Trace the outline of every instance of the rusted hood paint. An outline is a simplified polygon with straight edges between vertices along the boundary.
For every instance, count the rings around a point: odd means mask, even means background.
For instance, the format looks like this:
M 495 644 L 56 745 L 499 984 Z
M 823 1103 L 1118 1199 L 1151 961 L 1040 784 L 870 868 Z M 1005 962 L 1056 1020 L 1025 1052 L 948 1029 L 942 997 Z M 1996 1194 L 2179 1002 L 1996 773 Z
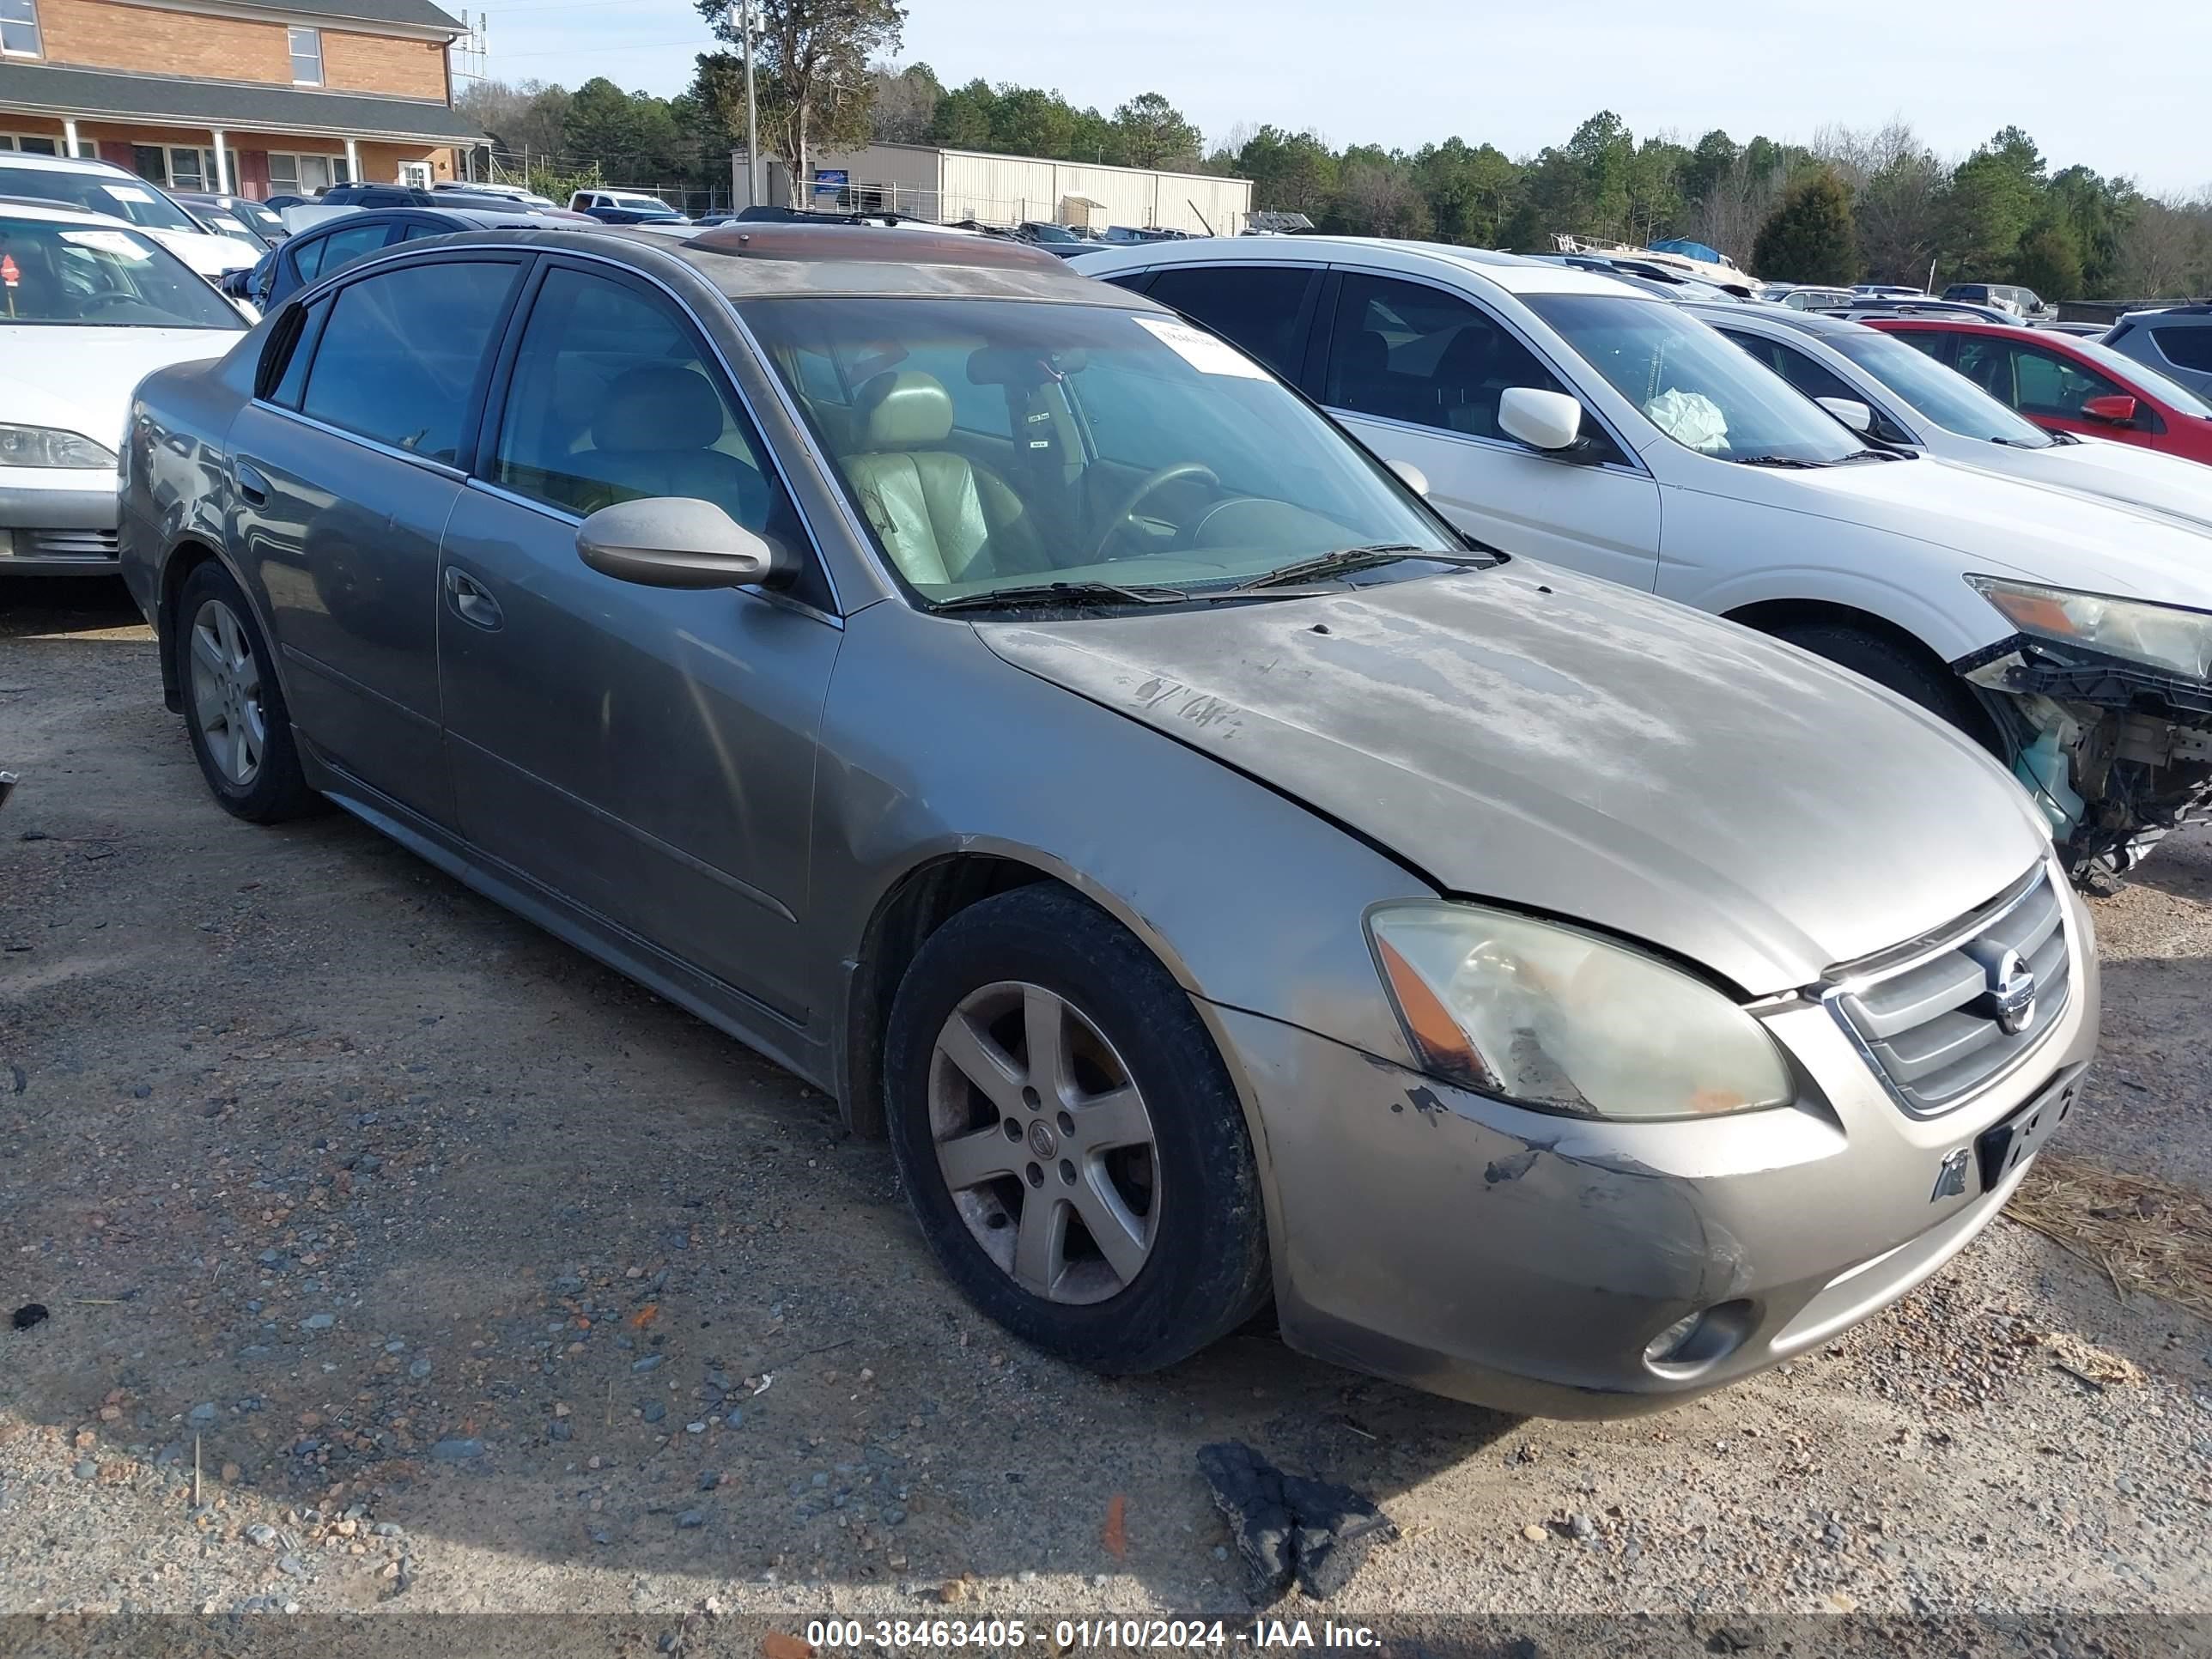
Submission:
M 1900 942 L 1997 892 L 2031 866 L 2046 845 L 2023 793 L 1996 764 L 1942 723 L 1841 670 L 1702 613 L 1522 561 L 1504 568 L 1382 582 L 1322 596 L 1060 621 L 980 623 L 977 633 L 1000 658 L 1237 766 L 1389 848 L 1445 891 L 1583 921 L 1656 944 L 1759 994 L 1808 985 L 1830 966 Z M 1163 801 L 1160 834 L 1189 839 L 1194 855 L 1236 857 L 1205 823 L 1182 823 Z

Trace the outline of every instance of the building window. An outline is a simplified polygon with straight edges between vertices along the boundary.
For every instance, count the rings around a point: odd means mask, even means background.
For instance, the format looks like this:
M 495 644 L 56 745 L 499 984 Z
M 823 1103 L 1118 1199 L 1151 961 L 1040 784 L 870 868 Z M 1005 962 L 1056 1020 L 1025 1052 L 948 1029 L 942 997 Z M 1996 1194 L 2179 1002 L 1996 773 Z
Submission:
M 50 136 L 20 134 L 0 134 L 0 151 L 11 151 L 58 156 L 61 154 L 61 140 Z
M 319 86 L 324 82 L 320 31 L 309 27 L 288 28 L 292 76 L 295 84 Z M 15 0 L 0 0 L 0 4 L 15 3 Z
M 0 55 L 38 57 L 43 54 L 35 0 L 0 0 Z
M 270 194 L 310 195 L 337 184 L 350 182 L 344 156 L 341 155 L 270 152 L 268 156 Z

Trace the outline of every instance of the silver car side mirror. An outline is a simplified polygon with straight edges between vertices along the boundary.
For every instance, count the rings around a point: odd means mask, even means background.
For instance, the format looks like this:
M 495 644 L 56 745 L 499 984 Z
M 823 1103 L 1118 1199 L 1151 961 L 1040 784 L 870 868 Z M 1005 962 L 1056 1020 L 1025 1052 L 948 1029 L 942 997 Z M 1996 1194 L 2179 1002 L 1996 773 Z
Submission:
M 1564 393 L 1528 387 L 1510 387 L 1500 395 L 1498 418 L 1498 428 L 1507 435 L 1540 452 L 1559 452 L 1572 447 L 1579 437 L 1583 409 L 1577 399 Z
M 703 589 L 773 583 L 789 575 L 796 564 L 789 553 L 774 541 L 738 525 L 720 506 L 696 498 L 657 497 L 617 503 L 593 513 L 578 526 L 575 539 L 579 557 L 592 568 L 613 578 L 649 586 Z
M 1874 417 L 1870 407 L 1862 401 L 1836 397 L 1822 397 L 1814 400 L 1826 410 L 1856 433 L 1864 435 L 1871 432 Z
M 1413 492 L 1425 498 L 1430 495 L 1430 482 L 1425 472 L 1413 463 L 1401 459 L 1390 459 L 1385 465 Z

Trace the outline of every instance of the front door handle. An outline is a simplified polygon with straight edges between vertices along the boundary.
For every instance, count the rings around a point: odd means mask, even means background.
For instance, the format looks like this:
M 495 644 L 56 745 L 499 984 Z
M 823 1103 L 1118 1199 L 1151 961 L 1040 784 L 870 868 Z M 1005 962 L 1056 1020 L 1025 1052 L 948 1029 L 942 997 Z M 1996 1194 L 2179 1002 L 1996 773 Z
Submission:
M 457 567 L 448 566 L 444 573 L 444 586 L 450 607 L 462 620 L 485 630 L 495 630 L 502 625 L 502 612 L 489 592 L 479 583 Z
M 265 505 L 268 498 L 269 487 L 267 480 L 249 463 L 240 460 L 234 464 L 234 478 L 240 497 L 251 505 Z

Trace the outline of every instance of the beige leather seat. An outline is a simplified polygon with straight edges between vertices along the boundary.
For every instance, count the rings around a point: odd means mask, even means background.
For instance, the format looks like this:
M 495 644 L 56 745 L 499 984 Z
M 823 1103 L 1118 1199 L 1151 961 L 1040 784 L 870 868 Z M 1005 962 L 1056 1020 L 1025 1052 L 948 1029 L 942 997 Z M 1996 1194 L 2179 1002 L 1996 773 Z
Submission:
M 1018 497 L 997 474 L 945 446 L 953 428 L 953 403 L 943 385 L 928 374 L 911 370 L 884 372 L 863 384 L 854 404 L 856 449 L 841 462 L 866 514 L 902 574 L 916 585 L 935 585 L 1041 569 L 1045 563 L 1036 534 Z

